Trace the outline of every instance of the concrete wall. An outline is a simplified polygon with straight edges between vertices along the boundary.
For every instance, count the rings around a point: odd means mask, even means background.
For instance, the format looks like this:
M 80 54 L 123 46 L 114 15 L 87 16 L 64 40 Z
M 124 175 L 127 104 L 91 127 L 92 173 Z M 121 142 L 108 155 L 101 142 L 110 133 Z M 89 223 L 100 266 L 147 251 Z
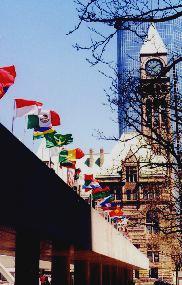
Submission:
M 110 224 L 95 210 L 91 208 L 91 217 L 92 239 L 92 250 L 97 253 L 110 257 L 131 265 L 135 267 L 139 267 L 145 269 L 149 269 L 149 261 L 147 257 L 142 253 L 126 238 Z

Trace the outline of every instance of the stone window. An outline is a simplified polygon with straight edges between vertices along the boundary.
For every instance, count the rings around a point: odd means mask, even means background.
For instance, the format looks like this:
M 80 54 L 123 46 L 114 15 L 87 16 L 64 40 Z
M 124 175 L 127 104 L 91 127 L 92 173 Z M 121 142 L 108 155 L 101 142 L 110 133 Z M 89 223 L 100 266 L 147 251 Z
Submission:
M 138 250 L 140 248 L 140 244 L 133 244 Z
M 159 231 L 159 222 L 158 215 L 157 211 L 153 211 L 151 210 L 147 212 L 146 215 L 146 227 L 148 232 L 151 233 L 158 233 Z
M 133 200 L 138 200 L 139 198 L 139 193 L 138 189 L 135 189 L 133 192 Z
M 153 248 L 150 247 L 152 246 L 148 246 L 147 252 L 147 256 L 150 262 L 159 262 L 159 251 Z
M 149 200 L 156 199 L 160 197 L 160 190 L 158 189 L 154 189 L 148 190 L 144 189 L 143 192 L 143 199 L 145 200 Z
M 139 279 L 139 270 L 135 270 L 135 278 Z
M 135 166 L 126 166 L 126 182 L 137 182 L 137 167 Z
M 152 103 L 150 99 L 147 99 L 146 102 L 146 114 L 147 122 L 147 126 L 152 126 Z
M 126 196 L 127 200 L 131 200 L 131 190 L 126 190 Z
M 158 276 L 158 268 L 156 267 L 154 267 L 150 269 L 149 272 L 149 277 L 152 278 L 156 278 L 157 280 Z

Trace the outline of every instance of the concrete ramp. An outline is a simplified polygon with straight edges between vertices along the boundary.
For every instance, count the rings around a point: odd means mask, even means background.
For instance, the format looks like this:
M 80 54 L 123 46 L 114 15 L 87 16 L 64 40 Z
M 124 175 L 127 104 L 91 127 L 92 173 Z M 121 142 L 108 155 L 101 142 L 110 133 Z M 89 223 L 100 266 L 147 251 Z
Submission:
M 147 257 L 141 252 L 127 239 L 122 235 L 122 232 L 119 232 L 98 213 L 95 209 L 91 209 L 92 236 L 92 250 L 97 253 L 124 263 L 128 266 L 135 268 L 149 269 L 149 261 Z

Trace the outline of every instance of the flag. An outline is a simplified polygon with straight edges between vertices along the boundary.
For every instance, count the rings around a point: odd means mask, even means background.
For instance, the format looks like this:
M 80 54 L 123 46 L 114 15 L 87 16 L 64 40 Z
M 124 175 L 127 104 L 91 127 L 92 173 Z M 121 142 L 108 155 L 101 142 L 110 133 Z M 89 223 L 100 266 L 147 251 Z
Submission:
M 92 194 L 94 194 L 106 192 L 110 191 L 109 187 L 107 186 L 104 188 L 96 188 L 92 190 Z
M 93 180 L 93 174 L 89 174 L 88 176 L 88 174 L 84 174 L 85 186 L 91 185 L 90 184 Z
M 102 189 L 101 188 L 100 184 L 97 182 L 98 181 L 93 179 L 93 174 L 87 175 L 89 174 L 85 174 L 84 177 L 85 182 L 83 186 L 84 190 L 85 188 L 87 192 L 88 191 L 91 189 L 100 189 L 98 188 Z
M 125 217 L 127 216 L 122 216 L 121 220 L 122 219 L 121 221 L 122 225 L 127 225 L 129 220 Z
M 51 148 L 57 146 L 61 146 L 69 144 L 72 142 L 73 142 L 72 134 L 68 134 L 64 135 L 57 133 L 51 133 L 53 134 L 48 134 L 45 136 L 46 142 L 46 146 L 47 148 Z
M 100 184 L 95 180 L 91 182 L 90 185 L 92 188 L 92 189 L 101 188 Z
M 39 127 L 39 120 L 38 115 L 28 115 L 27 126 L 28 129 L 38 129 Z
M 56 126 L 56 121 L 58 124 L 58 120 L 54 119 L 55 118 L 51 116 L 51 112 L 54 112 L 52 111 L 48 111 L 42 110 L 38 113 L 40 114 L 36 114 L 28 115 L 27 129 L 33 129 L 41 127 L 47 127 L 51 128 L 53 125 Z M 60 123 L 60 120 L 59 121 Z
M 76 161 L 70 161 L 66 160 L 68 161 L 60 162 L 60 168 L 65 167 L 75 169 L 76 167 Z
M 68 150 L 62 150 L 59 154 L 59 160 L 60 164 L 67 163 L 68 161 Z
M 87 181 L 93 181 L 93 174 L 84 174 L 84 180 Z
M 86 190 L 84 191 L 87 192 L 93 189 L 92 188 L 90 185 L 84 185 L 83 184 L 82 189 Z
M 39 129 L 35 129 L 33 133 L 33 138 L 34 140 L 37 139 L 43 138 L 46 134 L 53 133 L 56 131 L 51 128 L 37 128 Z
M 106 205 L 105 203 L 103 207 L 102 205 L 102 210 L 104 211 L 112 209 L 111 208 L 111 203 L 106 203 Z
M 110 195 L 104 198 L 104 199 L 100 204 L 100 206 L 104 206 L 112 200 L 113 200 L 113 199 L 112 195 Z
M 42 110 L 41 111 L 38 116 L 39 121 L 39 125 L 40 129 L 42 127 L 47 127 L 51 128 L 52 126 L 51 118 L 50 113 L 50 111 Z
M 105 206 L 102 206 L 102 210 L 105 211 L 111 210 L 111 204 L 110 203 L 106 203 Z
M 4 67 L 0 68 L 0 98 L 2 98 L 5 94 L 11 85 L 14 84 L 14 83 L 16 76 L 15 66 L 13 64 L 12 66 Z
M 54 111 L 50 110 L 52 111 L 50 111 L 51 119 L 52 126 L 59 126 L 61 124 L 60 119 L 60 118 L 59 114 Z
M 114 218 L 115 217 L 119 217 L 123 216 L 123 212 L 121 208 L 119 207 L 117 207 L 116 210 L 111 211 L 109 214 L 110 217 Z
M 16 117 L 20 117 L 30 114 L 38 114 L 42 105 L 43 105 L 42 103 L 32 100 L 19 99 L 15 99 L 16 116 Z
M 81 169 L 80 168 L 76 168 L 78 169 L 75 169 L 75 175 L 74 179 L 77 180 L 80 178 Z
M 117 208 L 116 204 L 115 206 L 112 206 L 112 203 L 106 203 L 105 206 L 102 206 L 102 210 L 104 211 L 109 210 L 116 210 Z
M 83 157 L 84 155 L 84 154 L 82 150 L 78 148 L 70 150 L 62 150 L 59 155 L 59 162 L 62 163 L 65 161 L 76 161 L 76 159 L 79 159 Z
M 107 192 L 97 192 L 99 193 L 92 194 L 93 199 L 98 199 L 106 197 L 108 194 Z
M 60 116 L 55 111 L 49 110 L 41 110 L 41 112 L 39 114 L 39 126 L 42 127 L 47 127 L 56 126 L 60 125 Z

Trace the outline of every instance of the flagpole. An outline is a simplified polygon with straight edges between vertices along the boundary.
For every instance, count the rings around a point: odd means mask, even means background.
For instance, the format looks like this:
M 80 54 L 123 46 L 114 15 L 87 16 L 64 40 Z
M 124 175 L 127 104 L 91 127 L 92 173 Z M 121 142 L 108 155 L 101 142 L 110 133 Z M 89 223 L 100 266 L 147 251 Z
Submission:
M 49 150 L 49 166 L 51 169 L 51 160 L 50 147 Z
M 14 117 L 15 113 L 14 115 L 15 111 L 15 101 L 14 99 L 13 112 L 12 125 L 12 134 L 14 134 L 14 125 L 15 115 Z
M 68 172 L 69 174 L 68 166 L 67 169 L 67 183 L 69 186 L 68 182 L 69 184 L 69 177 Z
M 58 153 L 58 157 L 57 170 L 57 175 L 59 172 L 59 155 Z M 60 146 L 58 146 L 59 151 L 60 153 Z
M 91 193 L 90 195 L 90 199 L 91 199 L 90 203 L 91 209 L 93 205 L 92 201 L 93 203 L 93 198 Z
M 44 148 L 43 144 L 41 144 L 42 148 L 41 153 L 41 158 L 43 162 L 44 156 Z
M 25 143 L 25 139 L 26 129 L 27 121 L 27 117 L 26 116 L 24 117 L 25 119 L 24 131 L 23 138 L 23 143 Z
M 59 163 L 57 163 L 57 174 L 58 176 L 59 168 Z
M 58 174 L 60 169 L 59 160 L 59 153 L 58 155 L 58 159 L 57 170 L 57 174 Z M 60 153 L 60 146 L 58 146 L 59 151 Z

